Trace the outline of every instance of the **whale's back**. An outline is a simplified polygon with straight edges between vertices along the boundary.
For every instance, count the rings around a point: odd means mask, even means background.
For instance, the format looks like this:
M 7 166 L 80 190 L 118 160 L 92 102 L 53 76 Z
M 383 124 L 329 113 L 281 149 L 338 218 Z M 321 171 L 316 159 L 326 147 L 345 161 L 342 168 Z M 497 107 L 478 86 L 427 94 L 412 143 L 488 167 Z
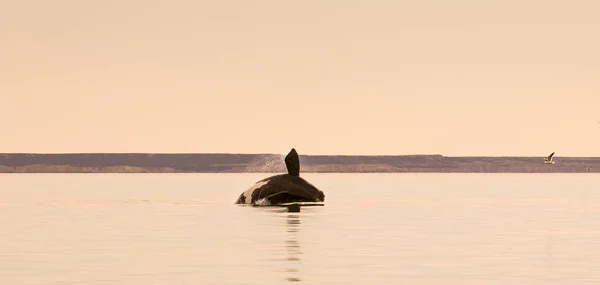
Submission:
M 324 202 L 324 193 L 308 182 L 301 177 L 287 174 L 280 174 L 263 179 L 259 181 L 242 194 L 240 196 L 236 202 L 238 204 L 254 204 L 258 202 L 270 204 L 277 204 L 295 202 Z

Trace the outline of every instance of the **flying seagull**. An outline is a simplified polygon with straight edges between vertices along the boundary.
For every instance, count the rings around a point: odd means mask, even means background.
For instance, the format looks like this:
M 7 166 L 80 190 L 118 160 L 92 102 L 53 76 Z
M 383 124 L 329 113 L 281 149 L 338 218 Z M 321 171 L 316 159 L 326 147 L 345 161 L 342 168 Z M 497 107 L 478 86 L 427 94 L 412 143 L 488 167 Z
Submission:
M 547 164 L 554 164 L 554 161 L 552 160 L 555 153 L 553 151 L 548 157 L 544 158 L 544 163 Z

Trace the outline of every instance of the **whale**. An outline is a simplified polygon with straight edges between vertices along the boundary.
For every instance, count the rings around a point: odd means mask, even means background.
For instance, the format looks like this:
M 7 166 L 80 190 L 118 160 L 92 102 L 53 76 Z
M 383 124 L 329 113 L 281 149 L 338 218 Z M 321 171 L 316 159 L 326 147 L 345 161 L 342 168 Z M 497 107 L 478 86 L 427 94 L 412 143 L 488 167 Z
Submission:
M 293 147 L 285 158 L 285 163 L 288 173 L 271 176 L 258 181 L 247 190 L 242 193 L 234 204 L 244 204 L 264 206 L 273 205 L 283 205 L 291 203 L 316 202 L 324 202 L 325 198 L 324 192 L 320 190 L 300 176 L 300 165 L 298 153 Z

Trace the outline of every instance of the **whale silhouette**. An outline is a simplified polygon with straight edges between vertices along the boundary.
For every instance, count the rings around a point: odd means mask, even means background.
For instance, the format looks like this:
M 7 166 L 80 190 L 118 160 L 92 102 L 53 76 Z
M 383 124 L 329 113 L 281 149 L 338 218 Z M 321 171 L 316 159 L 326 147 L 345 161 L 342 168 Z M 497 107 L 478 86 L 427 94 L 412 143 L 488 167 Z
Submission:
M 315 187 L 304 179 L 300 177 L 300 166 L 298 153 L 293 147 L 285 158 L 285 162 L 288 173 L 271 176 L 257 182 L 251 187 L 240 195 L 235 204 L 268 205 L 274 205 L 298 202 L 324 202 L 325 197 L 323 192 Z

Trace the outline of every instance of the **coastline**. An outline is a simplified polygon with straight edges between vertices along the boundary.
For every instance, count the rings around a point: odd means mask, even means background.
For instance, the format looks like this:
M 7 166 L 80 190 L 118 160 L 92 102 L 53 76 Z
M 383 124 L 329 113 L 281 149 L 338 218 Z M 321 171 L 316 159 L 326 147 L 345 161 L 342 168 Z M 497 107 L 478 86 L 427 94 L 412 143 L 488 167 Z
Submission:
M 285 172 L 283 156 L 276 154 L 211 154 L 207 153 L 187 154 L 105 153 L 39 154 L 6 154 L 0 154 L 0 173 L 250 173 L 254 172 L 273 173 Z M 374 156 L 342 155 L 300 155 L 301 171 L 307 173 L 600 173 L 600 157 L 557 157 L 554 164 L 543 164 L 543 157 L 450 157 L 439 155 L 388 155 Z

